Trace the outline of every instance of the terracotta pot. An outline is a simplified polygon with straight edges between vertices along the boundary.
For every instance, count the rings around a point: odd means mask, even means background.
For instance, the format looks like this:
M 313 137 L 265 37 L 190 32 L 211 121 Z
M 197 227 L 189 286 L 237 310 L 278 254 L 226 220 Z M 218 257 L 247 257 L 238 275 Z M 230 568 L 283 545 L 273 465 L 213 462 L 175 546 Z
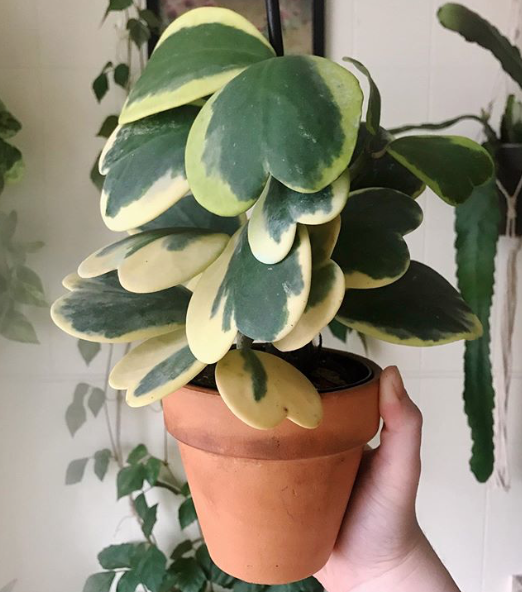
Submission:
M 287 420 L 274 429 L 267 431 L 256 430 L 243 423 L 230 412 L 216 391 L 189 385 L 164 399 L 163 406 L 167 430 L 177 439 L 204 537 L 213 560 L 226 573 L 248 582 L 262 584 L 281 584 L 303 579 L 317 572 L 326 562 L 333 548 L 348 501 L 361 458 L 363 447 L 377 432 L 379 423 L 378 404 L 378 380 L 381 370 L 376 364 L 357 356 L 345 354 L 349 358 L 365 365 L 366 378 L 362 384 L 341 390 L 323 393 L 324 419 L 316 430 L 306 430 Z

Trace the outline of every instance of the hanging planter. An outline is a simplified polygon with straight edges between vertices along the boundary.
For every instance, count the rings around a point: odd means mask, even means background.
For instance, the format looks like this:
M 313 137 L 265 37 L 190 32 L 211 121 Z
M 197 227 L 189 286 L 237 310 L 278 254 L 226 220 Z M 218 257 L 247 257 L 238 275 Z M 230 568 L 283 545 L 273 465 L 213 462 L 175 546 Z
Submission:
M 380 126 L 380 93 L 363 64 L 349 60 L 369 83 L 367 120 L 361 124 L 363 93 L 355 74 L 330 60 L 313 56 L 284 56 L 276 2 L 269 2 L 271 38 L 278 52 L 244 17 L 223 8 L 200 8 L 184 14 L 165 31 L 141 77 L 136 81 L 99 163 L 106 180 L 101 200 L 102 217 L 109 228 L 128 231 L 130 236 L 94 252 L 63 282 L 69 292 L 52 305 L 54 323 L 72 335 L 96 342 L 141 342 L 118 362 L 110 376 L 111 387 L 126 390 L 129 406 L 138 407 L 162 400 L 168 430 L 178 439 L 194 501 L 210 553 L 218 566 L 232 575 L 253 583 L 278 584 L 305 578 L 324 566 L 336 538 L 365 445 L 377 432 L 379 367 L 371 361 L 316 346 L 316 337 L 332 322 L 394 344 L 430 346 L 481 336 L 481 324 L 460 295 L 439 273 L 411 259 L 404 237 L 422 223 L 422 211 L 415 198 L 428 186 L 449 205 L 463 204 L 478 187 L 488 186 L 494 173 L 491 158 L 481 146 L 460 136 L 413 136 L 397 139 Z

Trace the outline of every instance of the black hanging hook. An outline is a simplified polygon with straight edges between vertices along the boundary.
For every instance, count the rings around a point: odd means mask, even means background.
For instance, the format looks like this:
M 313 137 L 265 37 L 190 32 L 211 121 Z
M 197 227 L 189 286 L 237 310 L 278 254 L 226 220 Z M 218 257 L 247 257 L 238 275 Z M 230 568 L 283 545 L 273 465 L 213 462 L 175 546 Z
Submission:
M 277 56 L 284 56 L 284 51 L 283 36 L 282 31 L 281 16 L 279 0 L 265 0 L 267 16 L 268 26 L 269 40 L 275 51 Z

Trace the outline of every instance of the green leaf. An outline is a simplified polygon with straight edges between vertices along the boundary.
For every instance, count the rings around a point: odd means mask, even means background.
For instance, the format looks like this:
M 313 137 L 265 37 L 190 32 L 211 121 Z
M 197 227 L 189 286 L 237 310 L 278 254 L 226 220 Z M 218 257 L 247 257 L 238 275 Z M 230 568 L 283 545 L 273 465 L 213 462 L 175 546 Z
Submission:
M 408 268 L 410 259 L 409 250 L 403 237 L 414 230 L 421 224 L 423 215 L 420 206 L 408 196 L 392 189 L 380 188 L 369 188 L 352 193 L 341 215 L 341 231 L 332 258 L 343 270 L 347 288 L 367 289 L 381 287 L 392 283 L 402 276 Z
M 193 544 L 191 540 L 187 539 L 178 544 L 174 549 L 171 554 L 170 558 L 175 561 L 177 559 L 181 558 L 185 554 L 193 550 Z
M 127 88 L 128 83 L 129 79 L 130 71 L 128 64 L 124 63 L 120 63 L 115 67 L 113 75 L 114 77 L 114 82 L 118 85 L 125 89 Z M 113 129 L 116 127 L 118 118 L 115 115 L 116 122 Z
M 199 374 L 206 365 L 196 359 L 189 348 L 184 327 L 170 333 L 147 340 L 126 354 L 114 368 L 110 375 L 109 380 L 112 387 L 127 390 L 126 401 L 132 407 L 140 407 L 157 401 L 186 385 L 193 378 Z
M 262 592 L 266 589 L 266 585 L 252 584 L 240 580 L 236 580 L 233 587 L 234 592 Z
M 151 10 L 147 9 L 142 9 L 144 10 L 139 10 L 139 16 L 142 20 L 146 22 L 148 26 L 152 29 L 159 29 L 162 23 L 160 18 L 156 14 L 156 13 Z
M 192 195 L 187 195 L 183 197 L 161 215 L 142 226 L 140 229 L 142 231 L 167 228 L 194 228 L 205 229 L 220 233 L 224 233 L 231 236 L 239 229 L 243 222 L 242 217 L 223 217 L 213 214 L 198 204 Z
M 105 177 L 104 175 L 100 174 L 98 165 L 101 151 L 96 158 L 90 171 L 89 177 L 91 181 L 97 189 L 101 192 L 103 188 Z
M 106 398 L 105 392 L 99 387 L 94 387 L 92 390 L 90 395 L 88 399 L 88 405 L 93 415 L 96 417 L 103 406 L 105 402 Z
M 0 101 L 0 139 L 8 139 L 16 135 L 22 128 L 21 123 L 7 109 L 2 101 Z
M 166 573 L 165 567 L 166 565 L 166 557 L 156 546 L 150 546 L 139 562 L 139 563 L 135 569 L 140 578 L 140 582 L 151 592 L 160 592 L 160 588 Z
M 232 588 L 236 582 L 239 581 L 222 570 L 215 564 L 211 558 L 206 544 L 200 545 L 196 551 L 195 558 L 208 579 L 212 582 L 224 588 Z
M 94 93 L 99 103 L 102 100 L 108 91 L 109 87 L 109 83 L 107 73 L 103 72 L 93 81 L 92 88 Z
M 17 310 L 12 310 L 5 318 L 1 327 L 0 328 L 0 334 L 7 339 L 23 343 L 27 343 L 38 344 L 39 342 L 34 328 L 25 315 Z
M 100 173 L 106 176 L 101 202 L 102 216 L 107 226 L 114 231 L 134 229 L 157 217 L 185 195 L 189 189 L 185 171 L 185 147 L 189 131 L 199 110 L 191 105 L 171 111 L 165 112 L 143 120 L 116 128 L 106 144 L 100 158 Z
M 82 592 L 110 592 L 111 585 L 117 573 L 110 571 L 112 572 L 102 572 L 92 575 L 87 579 Z
M 94 471 L 99 480 L 102 482 L 107 472 L 112 455 L 111 451 L 108 449 L 104 449 L 97 451 L 94 455 Z
M 522 102 L 518 101 L 513 94 L 508 96 L 505 110 L 502 118 L 501 127 L 501 141 L 504 143 L 510 143 L 517 144 L 522 143 Z
M 124 572 L 118 581 L 116 589 L 116 592 L 135 592 L 136 588 L 140 585 L 140 581 L 137 574 L 133 569 L 128 571 Z
M 45 299 L 44 291 L 42 282 L 38 274 L 26 266 L 22 265 L 18 265 L 14 270 L 14 284 L 12 288 L 15 301 L 24 304 L 43 307 L 47 307 L 48 305 Z
M 124 10 L 131 7 L 133 4 L 133 0 L 109 0 L 109 4 L 108 11 L 119 11 Z
M 323 592 L 323 587 L 314 577 L 310 577 L 300 581 L 282 585 L 274 585 L 268 587 L 267 592 Z
M 202 568 L 208 578 L 210 578 L 212 565 L 214 564 L 212 560 L 208 551 L 207 545 L 203 543 L 196 549 L 195 557 L 199 564 Z
M 162 463 L 160 459 L 154 457 L 150 457 L 145 464 L 145 477 L 147 481 L 151 486 L 155 486 L 161 469 Z
M 197 520 L 197 516 L 192 496 L 183 502 L 180 506 L 178 512 L 178 517 L 181 528 L 183 529 L 187 527 Z
M 3 181 L 13 183 L 20 179 L 24 169 L 22 154 L 19 149 L 6 142 L 0 138 L 0 182 L 3 177 Z
M 482 333 L 481 324 L 457 291 L 439 274 L 421 263 L 412 261 L 407 272 L 397 281 L 387 286 L 368 290 L 348 289 L 336 319 L 361 333 L 392 343 L 421 347 L 448 343 L 463 339 L 477 339 Z
M 347 339 L 350 329 L 335 319 L 330 322 L 328 326 L 333 336 L 345 343 Z
M 343 60 L 352 64 L 367 78 L 370 89 L 366 117 L 366 126 L 368 130 L 372 135 L 376 135 L 379 131 L 381 114 L 381 97 L 380 92 L 371 75 L 367 68 L 360 62 L 352 58 L 344 57 Z
M 356 143 L 362 106 L 362 94 L 356 77 L 340 66 L 326 59 L 315 56 L 286 56 L 255 64 L 230 82 L 204 105 L 194 123 L 187 143 L 186 158 L 187 175 L 194 197 L 208 210 L 220 215 L 236 215 L 247 210 L 261 195 L 270 175 L 289 188 L 302 193 L 318 192 L 333 182 L 348 166 Z
M 494 391 L 490 353 L 490 314 L 494 285 L 495 261 L 500 223 L 500 214 L 495 182 L 491 183 L 475 191 L 470 199 L 456 209 L 456 240 L 458 284 L 463 296 L 481 321 L 483 328 L 483 337 L 473 342 L 466 343 L 464 362 L 465 375 L 464 394 L 465 409 L 471 429 L 473 444 L 472 458 L 470 462 L 473 473 L 480 482 L 486 482 L 493 470 L 494 458 L 493 425 Z
M 185 482 L 181 487 L 180 492 L 183 496 L 188 497 L 191 495 L 189 483 L 187 482 Z
M 268 266 L 260 262 L 253 256 L 248 242 L 247 229 L 243 228 L 233 237 L 220 257 L 203 274 L 196 287 L 188 308 L 186 323 L 188 342 L 191 350 L 198 360 L 208 363 L 217 362 L 230 348 L 238 330 L 250 338 L 262 341 L 276 341 L 286 336 L 301 317 L 306 307 L 311 283 L 311 252 L 307 228 L 299 224 L 298 232 L 290 253 L 281 262 Z M 267 310 L 271 311 L 270 315 L 265 314 Z
M 76 484 L 82 480 L 84 475 L 86 466 L 89 459 L 87 458 L 82 458 L 71 461 L 68 466 L 66 472 L 65 484 L 68 485 Z
M 77 344 L 79 351 L 84 361 L 89 366 L 91 362 L 97 355 L 101 349 L 101 345 L 98 343 L 86 341 L 82 339 L 78 339 Z
M 101 566 L 105 569 L 114 569 L 131 568 L 135 566 L 137 558 L 143 556 L 145 549 L 145 543 L 124 543 L 120 544 L 112 545 L 103 549 L 98 555 L 98 560 Z
M 169 570 L 174 576 L 175 586 L 182 592 L 200 592 L 206 583 L 207 579 L 204 572 L 198 563 L 195 558 L 179 558 L 174 563 Z
M 388 145 L 387 150 L 395 159 L 426 184 L 442 199 L 451 205 L 457 205 L 466 201 L 477 187 L 487 182 L 494 175 L 494 163 L 486 150 L 475 142 L 460 136 L 431 136 L 408 136 L 393 141 Z
M 90 279 L 75 278 L 69 285 L 73 290 L 56 301 L 51 308 L 51 315 L 55 323 L 64 331 L 75 337 L 91 341 L 117 343 L 140 340 L 174 331 L 185 323 L 186 312 L 191 294 L 188 290 L 180 286 L 150 294 L 134 294 L 123 289 L 118 280 L 115 271 L 102 276 Z
M 143 465 L 137 464 L 122 469 L 118 472 L 117 479 L 117 495 L 118 499 L 139 490 L 143 487 L 144 473 Z
M 136 464 L 149 455 L 147 448 L 144 444 L 138 444 L 130 453 L 128 456 L 127 461 L 128 464 Z
M 459 4 L 449 3 L 442 6 L 437 13 L 438 19 L 445 28 L 457 32 L 470 42 L 476 43 L 493 54 L 504 70 L 522 89 L 522 57 L 519 49 L 515 46 L 495 27 L 475 12 Z
M 77 431 L 83 426 L 87 419 L 87 416 L 84 405 L 84 399 L 90 387 L 85 383 L 80 383 L 76 385 L 71 404 L 67 407 L 65 415 L 65 420 L 71 436 L 74 436 Z
M 137 512 L 142 521 L 141 527 L 144 535 L 148 540 L 150 536 L 157 519 L 157 512 L 158 504 L 149 507 L 144 494 L 142 493 L 135 499 L 134 504 Z
M 141 49 L 142 45 L 147 42 L 150 37 L 150 31 L 147 25 L 137 19 L 131 18 L 127 22 L 127 27 L 131 39 L 138 48 Z
M 109 138 L 110 136 L 116 128 L 118 124 L 118 117 L 115 115 L 109 115 L 103 122 L 97 134 L 96 133 L 97 137 Z
M 122 111 L 119 123 L 126 123 L 186 104 L 214 93 L 245 68 L 254 63 L 273 57 L 274 53 L 270 45 L 253 25 L 240 15 L 223 9 L 216 8 L 211 11 L 200 9 L 188 12 L 175 20 L 162 35 L 141 76 L 133 87 Z

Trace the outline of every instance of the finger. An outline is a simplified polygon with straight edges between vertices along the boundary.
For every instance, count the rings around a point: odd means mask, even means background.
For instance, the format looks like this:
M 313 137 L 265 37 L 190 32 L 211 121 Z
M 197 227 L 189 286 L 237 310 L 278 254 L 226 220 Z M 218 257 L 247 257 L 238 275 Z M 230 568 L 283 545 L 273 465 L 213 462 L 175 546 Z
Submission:
M 421 412 L 409 396 L 405 389 L 400 373 L 396 367 L 388 367 L 383 371 L 380 381 L 380 394 L 379 405 L 384 424 L 381 433 L 381 443 L 378 450 L 377 455 L 397 478 L 403 479 L 404 485 L 408 485 L 411 491 L 416 492 L 420 473 L 420 455 L 422 420 Z

